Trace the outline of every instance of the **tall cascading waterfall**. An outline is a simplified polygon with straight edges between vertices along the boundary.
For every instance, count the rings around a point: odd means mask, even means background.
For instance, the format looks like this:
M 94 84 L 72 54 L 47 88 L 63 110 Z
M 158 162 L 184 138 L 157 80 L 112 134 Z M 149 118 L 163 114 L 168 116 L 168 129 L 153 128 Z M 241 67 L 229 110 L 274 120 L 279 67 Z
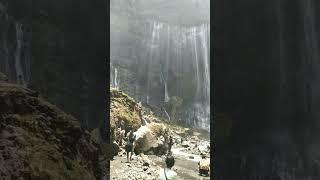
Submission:
M 191 30 L 191 35 L 194 50 L 192 52 L 194 61 L 194 65 L 196 73 L 195 72 L 197 82 L 196 85 L 196 94 L 194 97 L 194 102 L 191 106 L 186 112 L 189 117 L 193 117 L 195 119 L 190 119 L 192 124 L 199 127 L 204 128 L 208 127 L 208 122 L 210 125 L 210 116 L 209 118 L 210 110 L 210 69 L 209 58 L 210 54 L 209 49 L 210 49 L 210 45 L 209 41 L 210 37 L 208 32 L 210 32 L 208 25 L 201 25 L 201 27 L 193 27 Z
M 116 67 L 114 67 L 111 63 L 110 70 L 111 70 L 110 77 L 110 83 L 111 87 L 119 89 L 117 88 L 119 88 L 119 84 L 118 71 Z
M 111 0 L 110 5 L 110 49 L 111 65 L 110 70 L 111 82 L 110 87 L 118 86 L 122 90 L 154 111 L 157 114 L 172 121 L 182 121 L 191 126 L 209 130 L 210 125 L 210 35 L 209 0 L 192 0 L 188 1 L 178 0 L 167 1 L 149 0 Z M 191 12 L 185 16 L 180 15 L 186 11 Z M 119 76 L 121 80 L 119 83 Z
M 133 70 L 140 84 L 142 93 L 136 94 L 138 92 L 127 92 L 134 97 L 141 97 L 137 100 L 150 104 L 159 106 L 169 102 L 172 97 L 177 96 L 183 98 L 183 107 L 181 107 L 175 119 L 181 119 L 189 125 L 209 130 L 210 126 L 210 57 L 210 24 L 202 24 L 194 26 L 187 26 L 172 24 L 150 20 L 143 22 L 141 26 L 143 38 L 135 42 L 133 51 L 137 54 L 139 58 L 130 60 L 136 62 L 137 68 Z M 120 63 L 122 57 L 125 49 L 118 51 L 111 51 L 112 58 L 110 64 Z M 115 65 L 111 65 L 111 86 L 116 86 L 116 69 Z M 126 73 L 119 69 L 118 76 L 124 77 Z M 124 88 L 124 83 L 119 84 L 120 89 Z M 166 116 L 170 119 L 169 112 L 165 112 Z M 129 53 L 129 58 L 134 55 Z
M 15 24 L 16 29 L 17 45 L 16 44 L 15 61 L 15 72 L 18 84 L 25 85 L 26 85 L 24 73 L 22 69 L 21 58 L 21 51 L 23 44 L 23 37 L 22 24 L 18 23 Z
M 23 24 L 19 22 L 14 22 L 15 32 L 15 42 L 8 37 L 9 33 L 8 29 L 2 32 L 2 48 L 0 45 L 0 58 L 4 60 L 0 62 L 0 71 L 8 76 L 9 80 L 17 83 L 24 86 L 28 86 L 30 81 L 31 73 L 30 67 L 31 67 L 30 43 L 28 40 L 28 34 L 25 33 L 25 28 Z M 7 26 L 4 28 L 9 28 L 9 20 Z M 13 44 L 16 46 L 9 46 Z

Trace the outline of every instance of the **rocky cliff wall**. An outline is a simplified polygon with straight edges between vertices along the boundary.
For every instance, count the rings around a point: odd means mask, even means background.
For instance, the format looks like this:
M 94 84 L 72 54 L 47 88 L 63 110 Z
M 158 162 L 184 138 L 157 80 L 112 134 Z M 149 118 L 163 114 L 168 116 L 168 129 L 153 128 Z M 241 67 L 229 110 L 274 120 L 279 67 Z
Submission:
M 106 53 L 106 12 L 106 2 L 97 0 L 91 1 L 86 0 L 76 1 L 72 0 L 62 1 L 40 1 L 34 0 L 32 1 L 0 0 L 0 71 L 6 74 L 12 82 L 16 82 L 32 88 L 38 91 L 61 108 L 77 117 L 81 122 L 83 126 L 91 128 L 97 127 L 100 121 L 105 120 L 104 114 L 105 100 L 105 89 L 107 76 Z
M 213 65 L 215 92 L 214 97 L 215 111 L 227 115 L 231 120 L 232 126 L 229 139 L 217 143 L 217 173 L 218 179 L 246 179 L 250 178 L 301 179 L 309 178 L 318 180 L 320 167 L 317 162 L 320 142 L 318 133 L 319 125 L 319 90 L 319 61 L 318 57 L 319 49 L 319 23 L 316 19 L 320 16 L 318 12 L 319 2 L 312 0 L 301 1 L 297 0 L 291 1 L 239 1 L 230 0 L 226 1 L 216 1 L 214 14 L 215 18 L 214 65 Z

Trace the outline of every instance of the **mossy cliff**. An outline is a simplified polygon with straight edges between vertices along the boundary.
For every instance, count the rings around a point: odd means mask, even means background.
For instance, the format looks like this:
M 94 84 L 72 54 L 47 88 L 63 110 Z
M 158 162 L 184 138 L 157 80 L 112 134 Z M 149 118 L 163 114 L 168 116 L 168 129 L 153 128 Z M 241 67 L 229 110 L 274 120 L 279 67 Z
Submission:
M 81 128 L 79 122 L 72 116 L 65 113 L 53 105 L 43 99 L 35 92 L 29 89 L 23 88 L 17 85 L 4 82 L 0 82 L 0 179 L 16 179 L 20 178 L 29 179 L 93 179 L 100 178 L 101 171 L 99 169 L 99 157 L 98 150 L 89 133 Z
M 136 131 L 142 124 L 141 120 L 136 109 L 137 103 L 134 99 L 123 92 L 119 90 L 115 89 L 111 89 L 110 91 L 111 97 L 111 107 L 110 111 L 111 111 L 110 115 L 111 135 L 115 134 L 114 133 L 114 129 L 120 127 L 120 126 L 128 132 L 131 128 L 132 129 Z

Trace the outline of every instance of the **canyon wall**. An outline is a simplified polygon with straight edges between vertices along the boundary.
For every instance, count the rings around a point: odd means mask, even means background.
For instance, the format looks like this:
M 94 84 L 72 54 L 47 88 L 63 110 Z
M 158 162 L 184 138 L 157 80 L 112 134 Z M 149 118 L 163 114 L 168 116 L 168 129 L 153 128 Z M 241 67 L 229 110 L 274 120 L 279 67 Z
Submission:
M 215 113 L 222 114 L 229 117 L 232 125 L 228 138 L 221 140 L 217 139 L 216 149 L 217 179 L 312 179 L 319 179 L 320 167 L 318 161 L 320 156 L 319 151 L 319 90 L 319 29 L 320 23 L 316 20 L 319 14 L 316 10 L 320 6 L 319 2 L 314 0 L 274 1 L 256 1 L 250 0 L 242 1 L 228 0 L 226 1 L 216 1 L 214 16 L 215 27 L 214 56 L 213 66 L 214 100 Z M 219 124 L 214 128 L 219 129 Z
M 32 0 L 34 1 L 0 0 L 0 71 L 4 73 L 8 76 L 10 81 L 32 88 L 67 112 L 72 114 L 78 118 L 84 127 L 93 128 L 97 127 L 100 122 L 105 119 L 104 109 L 105 107 L 106 88 L 108 73 L 107 74 L 106 48 L 107 42 L 106 13 L 106 2 L 97 0 L 92 1 L 86 0 L 74 1 L 76 0 L 58 1 L 48 0 L 44 1 Z

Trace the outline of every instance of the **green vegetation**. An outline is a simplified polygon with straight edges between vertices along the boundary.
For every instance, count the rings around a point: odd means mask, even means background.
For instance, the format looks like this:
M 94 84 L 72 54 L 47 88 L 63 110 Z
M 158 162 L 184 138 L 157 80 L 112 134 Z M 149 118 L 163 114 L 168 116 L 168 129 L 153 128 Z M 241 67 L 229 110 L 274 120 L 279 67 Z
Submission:
M 30 179 L 94 179 L 99 176 L 98 155 L 98 150 L 87 131 L 81 129 L 79 122 L 72 116 L 65 113 L 53 105 L 40 98 L 36 95 L 31 90 L 23 88 L 13 84 L 0 84 L 0 104 L 1 108 L 0 125 L 3 146 L 0 152 L 0 157 L 7 157 L 4 168 L 11 169 L 15 169 L 16 177 L 30 177 Z M 1 174 L 0 178 L 9 176 L 12 174 Z
M 115 89 L 111 89 L 110 91 L 111 95 L 111 107 L 110 111 L 111 111 L 110 117 L 111 133 L 113 139 L 113 137 L 115 128 L 119 127 L 120 126 L 127 131 L 131 129 L 137 130 L 141 125 L 141 120 L 135 108 L 137 104 L 133 98 L 129 96 L 125 93 L 119 90 Z

